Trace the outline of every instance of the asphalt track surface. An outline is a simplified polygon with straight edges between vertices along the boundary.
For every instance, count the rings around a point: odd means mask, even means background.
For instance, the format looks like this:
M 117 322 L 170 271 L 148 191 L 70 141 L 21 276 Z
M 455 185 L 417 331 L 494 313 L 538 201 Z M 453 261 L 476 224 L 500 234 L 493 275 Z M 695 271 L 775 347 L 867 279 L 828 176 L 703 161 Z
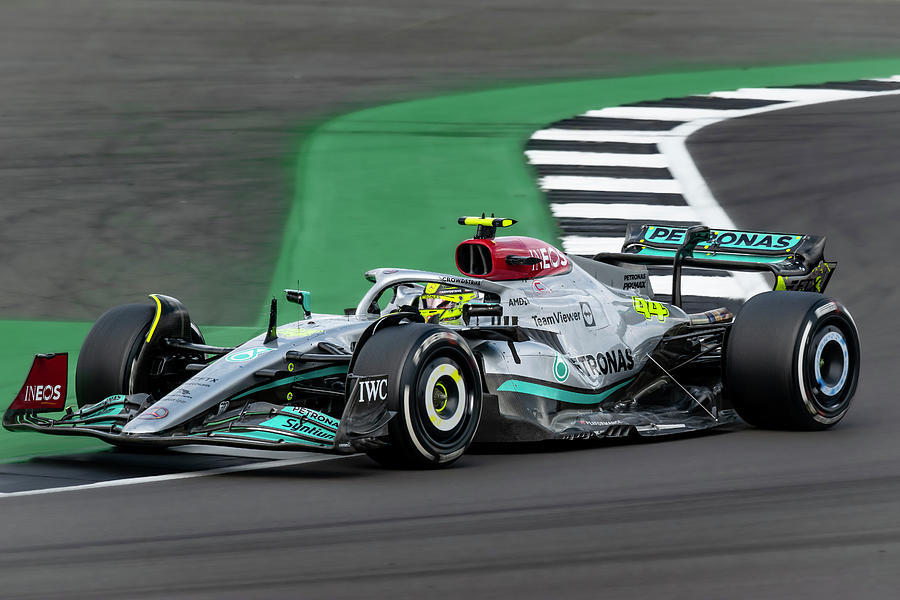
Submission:
M 727 122 L 701 132 L 689 146 L 717 198 L 740 227 L 793 229 L 828 234 L 828 255 L 842 262 L 829 290 L 850 305 L 863 336 L 864 372 L 854 408 L 842 424 L 830 432 L 806 434 L 749 430 L 651 443 L 475 452 L 453 469 L 439 472 L 395 472 L 379 469 L 362 457 L 177 481 L 0 499 L 0 597 L 49 598 L 433 597 L 616 598 L 663 596 L 674 598 L 889 598 L 900 588 L 900 448 L 895 383 L 897 345 L 895 266 L 898 180 L 892 165 L 900 147 L 897 97 L 820 105 Z M 37 460 L 51 485 L 89 481 L 101 474 L 132 477 L 170 472 L 172 456 L 137 456 L 111 452 Z M 860 21 L 875 4 L 834 4 L 831 8 L 860 34 L 847 47 L 897 44 L 876 17 L 863 24 L 847 17 L 858 6 Z M 819 35 L 806 40 L 795 30 L 772 33 L 801 56 L 827 52 Z M 395 94 L 402 85 L 372 69 L 367 76 L 382 82 L 357 97 Z M 713 17 L 696 11 L 682 16 L 681 28 Z M 34 143 L 22 143 L 40 167 L 44 158 Z M 94 157 L 97 174 L 118 159 Z M 151 182 L 152 168 L 139 162 L 133 167 Z M 746 49 L 732 60 L 765 60 Z M 393 77 L 416 76 L 402 61 Z M 236 89 L 255 84 L 227 74 Z M 758 52 L 776 59 L 775 43 Z M 758 19 L 759 7 L 737 11 Z M 237 462 L 223 457 L 215 465 L 226 467 Z M 226 4 L 235 11 L 250 10 L 244 4 Z M 592 68 L 586 56 L 575 68 Z M 74 120 L 78 111 L 74 106 L 65 115 Z

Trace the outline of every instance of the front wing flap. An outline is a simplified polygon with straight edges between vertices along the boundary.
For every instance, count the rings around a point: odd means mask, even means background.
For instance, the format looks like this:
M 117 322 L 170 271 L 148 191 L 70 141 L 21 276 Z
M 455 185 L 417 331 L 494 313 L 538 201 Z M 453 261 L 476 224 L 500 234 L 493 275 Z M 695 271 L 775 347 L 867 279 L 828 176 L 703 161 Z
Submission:
M 141 411 L 152 403 L 152 398 L 145 393 L 131 396 L 118 395 L 109 397 L 100 402 L 75 410 L 67 408 L 64 415 L 58 418 L 51 418 L 38 414 L 51 408 L 29 410 L 12 408 L 8 409 L 3 417 L 3 426 L 11 431 L 33 430 L 51 434 L 91 436 L 106 439 L 118 436 L 123 426 L 138 415 Z
M 122 434 L 122 427 L 133 418 L 158 418 L 163 416 L 152 409 L 144 410 L 154 400 L 145 393 L 131 396 L 112 396 L 98 403 L 75 410 L 68 409 L 62 417 L 50 418 L 39 415 L 32 411 L 8 411 L 3 420 L 4 428 L 13 431 L 34 431 L 56 435 L 74 435 L 94 437 L 110 443 L 122 445 L 169 446 L 195 444 L 290 450 L 307 450 L 331 452 L 352 452 L 348 443 L 340 444 L 336 439 L 339 420 L 320 412 L 303 407 L 279 406 L 264 402 L 250 403 L 238 409 L 207 417 L 203 422 L 160 434 Z

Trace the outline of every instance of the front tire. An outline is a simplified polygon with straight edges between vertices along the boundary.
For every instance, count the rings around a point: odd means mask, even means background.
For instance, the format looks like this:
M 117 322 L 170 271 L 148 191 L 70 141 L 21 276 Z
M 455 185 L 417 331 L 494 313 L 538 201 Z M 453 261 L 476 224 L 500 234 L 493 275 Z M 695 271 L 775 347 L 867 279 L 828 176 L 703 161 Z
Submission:
M 152 323 L 155 313 L 154 307 L 144 304 L 128 304 L 115 307 L 101 315 L 89 332 L 82 345 L 76 367 L 76 399 L 79 407 L 96 403 L 109 396 L 129 393 L 129 381 L 131 377 L 132 367 Z
M 725 391 L 741 418 L 754 426 L 783 429 L 820 430 L 833 426 L 841 420 L 848 410 L 858 382 L 860 363 L 860 343 L 856 325 L 846 309 L 837 301 L 809 292 L 779 291 L 760 294 L 752 298 L 741 308 L 728 336 L 725 359 Z
M 154 347 L 143 353 L 146 337 L 156 316 L 156 307 L 146 304 L 127 304 L 111 308 L 98 319 L 87 335 L 79 353 L 76 369 L 76 399 L 79 407 L 93 404 L 113 395 L 147 393 L 158 399 L 176 387 L 185 377 L 175 377 L 162 371 L 159 361 L 167 360 L 162 348 Z M 203 337 L 198 328 L 191 324 L 192 342 L 203 343 Z M 201 355 L 189 355 L 186 359 L 203 360 Z
M 389 446 L 367 451 L 367 455 L 380 464 L 392 467 L 421 468 L 445 467 L 458 460 L 472 442 L 481 417 L 482 393 L 477 363 L 465 340 L 451 330 L 427 324 L 414 323 L 390 327 L 378 332 L 361 348 L 353 369 L 355 376 L 388 375 L 388 410 L 398 413 L 389 423 Z

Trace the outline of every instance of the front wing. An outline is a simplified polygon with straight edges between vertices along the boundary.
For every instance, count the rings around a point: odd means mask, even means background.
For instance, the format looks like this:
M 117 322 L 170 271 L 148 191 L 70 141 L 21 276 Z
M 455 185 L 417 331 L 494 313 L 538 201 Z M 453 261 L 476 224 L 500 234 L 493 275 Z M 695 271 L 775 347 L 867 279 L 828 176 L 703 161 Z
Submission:
M 370 447 L 387 434 L 387 424 L 395 413 L 387 410 L 386 402 L 371 401 L 359 402 L 359 395 L 367 381 L 383 379 L 387 376 L 362 378 L 348 376 L 348 400 L 340 419 L 306 407 L 276 405 L 268 402 L 249 402 L 234 410 L 224 410 L 199 416 L 160 433 L 136 434 L 122 432 L 125 425 L 135 419 L 158 419 L 167 416 L 166 408 L 154 408 L 155 399 L 148 394 L 116 395 L 78 409 L 67 408 L 60 417 L 48 417 L 40 413 L 61 411 L 65 400 L 66 354 L 61 354 L 37 355 L 25 384 L 3 416 L 3 427 L 11 431 L 34 431 L 54 435 L 70 435 L 94 437 L 115 445 L 164 447 L 191 444 L 337 453 L 353 453 L 363 446 Z

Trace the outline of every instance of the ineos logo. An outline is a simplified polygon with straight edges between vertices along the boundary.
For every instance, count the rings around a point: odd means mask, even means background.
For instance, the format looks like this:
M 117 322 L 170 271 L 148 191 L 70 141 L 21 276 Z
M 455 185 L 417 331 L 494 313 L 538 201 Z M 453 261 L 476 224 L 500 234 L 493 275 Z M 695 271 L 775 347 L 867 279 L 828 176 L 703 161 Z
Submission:
M 530 255 L 542 261 L 532 266 L 532 270 L 556 268 L 561 266 L 564 267 L 569 264 L 565 255 L 555 248 L 550 246 L 534 249 L 529 249 Z
M 376 376 L 378 377 L 364 378 L 359 380 L 359 403 L 375 402 L 380 400 L 383 401 L 387 399 L 387 392 L 388 380 L 386 376 Z
M 61 393 L 61 385 L 38 385 L 36 386 L 26 386 L 24 402 L 45 402 L 59 400 Z

